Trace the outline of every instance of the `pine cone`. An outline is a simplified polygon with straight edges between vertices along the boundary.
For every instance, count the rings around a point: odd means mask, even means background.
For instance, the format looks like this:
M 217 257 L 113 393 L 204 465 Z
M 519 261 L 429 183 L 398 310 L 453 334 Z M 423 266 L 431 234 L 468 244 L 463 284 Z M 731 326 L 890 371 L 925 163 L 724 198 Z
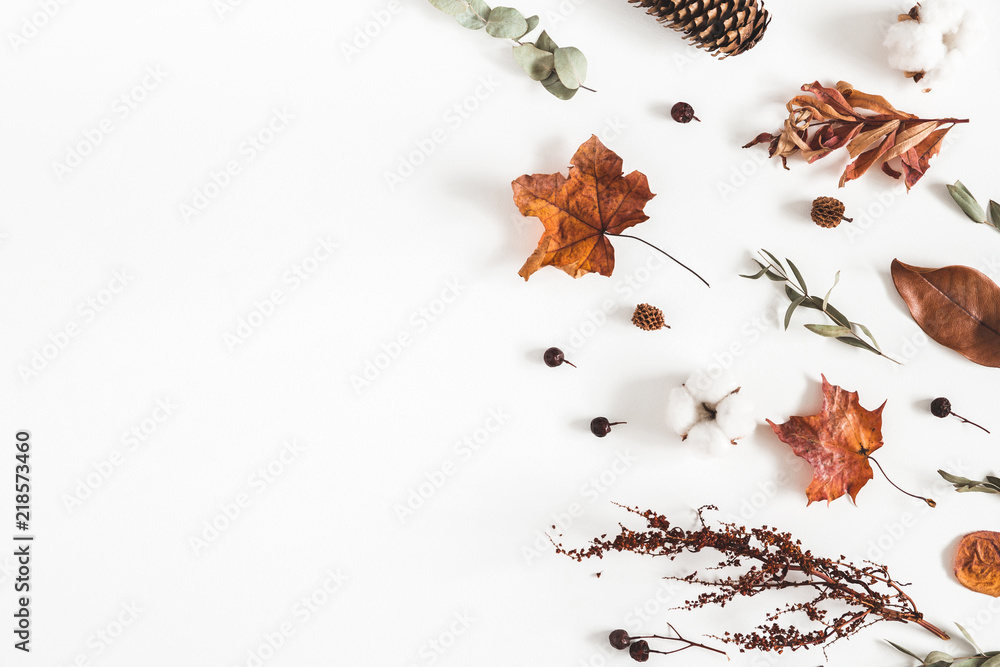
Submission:
M 818 197 L 812 202 L 811 218 L 818 225 L 825 228 L 833 228 L 838 226 L 842 220 L 846 220 L 851 223 L 853 219 L 844 217 L 845 205 L 837 199 L 830 197 Z
M 646 8 L 648 13 L 669 27 L 685 34 L 691 42 L 721 59 L 748 51 L 760 41 L 770 21 L 768 12 L 759 0 L 628 0 L 633 4 Z
M 663 311 L 649 304 L 644 303 L 638 305 L 635 310 L 632 317 L 632 323 L 641 329 L 648 331 L 658 330 L 665 327 L 670 329 L 669 325 L 665 325 Z

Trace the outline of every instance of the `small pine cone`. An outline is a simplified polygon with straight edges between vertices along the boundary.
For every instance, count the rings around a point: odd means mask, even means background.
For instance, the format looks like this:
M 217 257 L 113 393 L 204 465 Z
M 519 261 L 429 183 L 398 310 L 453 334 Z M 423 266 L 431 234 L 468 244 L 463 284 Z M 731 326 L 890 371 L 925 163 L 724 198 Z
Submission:
M 684 34 L 689 41 L 721 59 L 743 53 L 755 46 L 763 36 L 770 21 L 770 17 L 761 0 L 627 0 L 632 4 L 646 9 L 647 13 L 665 25 Z
M 811 218 L 818 225 L 825 228 L 833 228 L 838 226 L 842 220 L 846 220 L 851 223 L 853 219 L 844 217 L 845 205 L 837 199 L 830 197 L 818 197 L 812 202 Z
M 649 304 L 644 303 L 638 305 L 635 310 L 631 320 L 633 324 L 641 329 L 648 331 L 658 330 L 665 327 L 670 329 L 669 325 L 665 325 L 663 311 Z

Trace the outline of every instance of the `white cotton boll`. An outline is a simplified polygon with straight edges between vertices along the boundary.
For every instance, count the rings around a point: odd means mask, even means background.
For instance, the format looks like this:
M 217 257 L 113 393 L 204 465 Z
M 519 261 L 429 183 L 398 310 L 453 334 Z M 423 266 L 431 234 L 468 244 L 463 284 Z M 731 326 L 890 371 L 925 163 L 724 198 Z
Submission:
M 692 427 L 685 442 L 693 447 L 710 454 L 717 455 L 728 453 L 733 447 L 730 440 L 714 421 L 703 421 Z
M 753 413 L 753 408 L 746 396 L 740 393 L 735 393 L 725 399 L 717 405 L 716 423 L 719 427 L 731 441 L 747 435 L 752 432 L 756 425 Z
M 957 73 L 962 71 L 966 65 L 966 58 L 963 53 L 956 51 L 951 51 L 935 69 L 929 71 L 925 77 L 919 83 L 928 88 L 932 88 L 940 83 L 954 78 Z
M 985 22 L 978 13 L 968 11 L 957 32 L 945 36 L 944 40 L 947 47 L 955 51 L 959 51 L 967 56 L 971 54 L 985 42 L 988 36 L 988 29 Z
M 696 401 L 684 387 L 678 387 L 671 390 L 668 396 L 666 411 L 666 417 L 669 425 L 680 435 L 686 434 L 701 417 Z
M 724 372 L 714 379 L 708 372 L 699 371 L 692 374 L 684 384 L 696 401 L 701 401 L 713 405 L 720 401 L 738 386 L 734 379 L 728 374 Z
M 888 30 L 883 44 L 888 52 L 889 66 L 895 69 L 916 72 L 933 70 L 944 58 L 948 50 L 942 39 L 942 33 L 934 27 L 913 21 L 904 21 L 893 25 Z
M 941 34 L 951 33 L 957 31 L 967 11 L 962 3 L 951 0 L 925 0 L 920 4 L 919 13 L 919 20 L 921 24 L 932 26 Z

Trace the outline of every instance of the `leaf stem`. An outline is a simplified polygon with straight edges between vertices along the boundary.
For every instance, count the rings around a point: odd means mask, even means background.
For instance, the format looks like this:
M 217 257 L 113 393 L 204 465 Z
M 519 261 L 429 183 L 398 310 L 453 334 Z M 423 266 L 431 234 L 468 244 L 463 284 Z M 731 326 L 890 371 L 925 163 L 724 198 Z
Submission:
M 919 496 L 908 492 L 904 490 L 892 481 L 885 472 L 880 463 L 873 457 L 865 453 L 867 459 L 876 464 L 880 471 L 890 484 L 898 490 L 908 496 L 924 501 L 929 506 L 933 508 L 936 507 L 936 502 L 932 499 Z
M 952 411 L 950 414 L 955 416 L 962 420 L 965 423 L 967 423 L 977 427 L 984 431 L 988 434 L 991 432 L 982 426 L 963 417 Z
M 604 232 L 607 236 L 611 236 L 624 238 L 628 238 L 642 242 L 660 252 L 685 269 L 694 275 L 707 286 L 710 287 L 709 283 L 705 279 L 692 269 L 658 247 L 641 238 L 625 234 L 616 234 L 608 232 Z

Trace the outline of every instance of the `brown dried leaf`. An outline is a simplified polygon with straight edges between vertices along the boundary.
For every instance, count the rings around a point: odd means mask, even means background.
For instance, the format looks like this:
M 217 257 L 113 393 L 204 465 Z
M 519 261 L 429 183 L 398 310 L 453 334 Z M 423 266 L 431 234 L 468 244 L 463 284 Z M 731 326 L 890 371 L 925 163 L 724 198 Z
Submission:
M 958 352 L 977 364 L 1000 368 L 1000 287 L 984 274 L 970 267 L 957 265 L 934 269 L 911 266 L 894 259 L 890 267 L 895 287 L 907 305 L 913 318 L 925 333 L 937 342 Z
M 848 493 L 853 503 L 858 492 L 874 475 L 867 456 L 882 446 L 881 415 L 885 403 L 874 411 L 867 410 L 860 406 L 857 392 L 848 392 L 839 386 L 831 385 L 823 375 L 822 382 L 824 401 L 820 414 L 803 417 L 794 416 L 781 425 L 766 420 L 780 440 L 790 446 L 796 455 L 808 461 L 814 469 L 814 477 L 806 491 L 808 503 L 820 500 L 829 502 Z
M 960 541 L 955 558 L 954 565 L 955 574 L 961 584 L 970 590 L 995 597 L 1000 597 L 1000 533 L 992 531 L 978 531 L 965 535 Z

